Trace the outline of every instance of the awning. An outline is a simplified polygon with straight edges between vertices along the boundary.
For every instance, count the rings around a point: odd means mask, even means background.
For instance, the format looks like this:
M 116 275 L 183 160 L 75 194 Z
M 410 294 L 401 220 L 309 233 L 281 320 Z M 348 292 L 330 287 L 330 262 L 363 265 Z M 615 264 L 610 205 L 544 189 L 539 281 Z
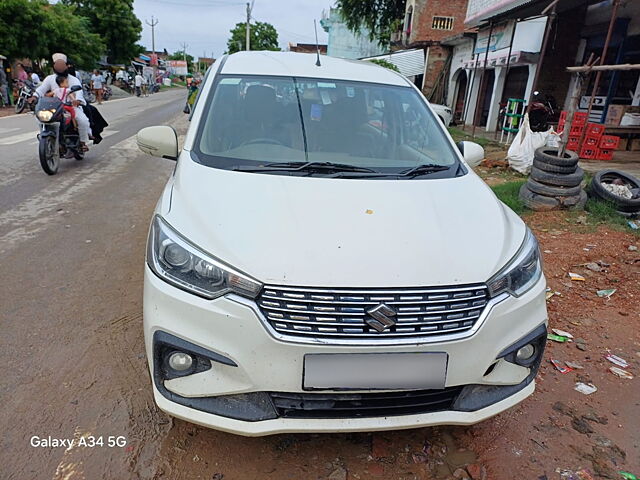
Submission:
M 151 61 L 151 57 L 141 54 L 139 56 L 140 59 L 147 61 Z
M 539 53 L 523 52 L 518 51 L 511 53 L 509 64 L 511 67 L 537 63 L 539 59 Z M 503 67 L 506 66 L 509 54 L 503 50 L 495 52 L 491 52 L 487 61 L 487 68 Z M 476 60 L 470 60 L 462 63 L 462 68 L 469 69 L 481 69 L 484 65 L 484 56 L 480 54 L 480 58 Z
M 410 50 L 406 50 L 394 52 L 394 53 L 363 58 L 360 60 L 366 60 L 379 59 L 388 61 L 396 66 L 402 75 L 407 76 L 414 76 L 423 74 L 425 67 L 425 55 L 423 49 L 412 49 Z

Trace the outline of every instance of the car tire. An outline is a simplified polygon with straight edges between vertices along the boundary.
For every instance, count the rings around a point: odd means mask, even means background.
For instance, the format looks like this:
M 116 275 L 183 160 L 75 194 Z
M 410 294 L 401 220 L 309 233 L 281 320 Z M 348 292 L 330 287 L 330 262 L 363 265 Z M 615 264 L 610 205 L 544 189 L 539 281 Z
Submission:
M 520 189 L 519 193 L 519 197 L 526 207 L 535 211 L 543 211 L 557 209 L 560 205 L 559 200 L 553 197 L 549 197 L 537 194 L 528 189 L 526 182 Z
M 567 197 L 579 195 L 581 191 L 580 185 L 571 187 L 555 186 L 551 186 L 540 183 L 530 178 L 526 184 L 527 187 L 531 192 L 548 197 Z
M 538 169 L 549 173 L 560 174 L 571 174 L 575 173 L 577 169 L 577 165 L 571 166 L 560 166 L 552 164 L 547 163 L 538 159 L 534 157 L 533 163 L 533 167 L 538 168 Z
M 562 167 L 576 167 L 579 159 L 578 154 L 570 150 L 566 150 L 563 157 L 557 157 L 558 151 L 556 148 L 543 146 L 535 150 L 534 155 L 534 159 L 537 159 L 541 162 Z
M 564 174 L 550 173 L 540 169 L 533 167 L 530 175 L 532 179 L 540 183 L 547 185 L 565 187 L 574 187 L 580 185 L 584 177 L 584 171 L 578 167 L 575 172 Z
M 637 178 L 624 172 L 616 170 L 603 170 L 596 173 L 593 178 L 590 185 L 590 190 L 593 195 L 598 197 L 603 200 L 608 201 L 614 204 L 617 210 L 621 212 L 632 213 L 640 212 L 640 197 L 636 198 L 628 199 L 616 195 L 603 188 L 602 183 L 615 178 L 619 178 L 632 185 L 632 188 L 640 188 L 640 180 Z

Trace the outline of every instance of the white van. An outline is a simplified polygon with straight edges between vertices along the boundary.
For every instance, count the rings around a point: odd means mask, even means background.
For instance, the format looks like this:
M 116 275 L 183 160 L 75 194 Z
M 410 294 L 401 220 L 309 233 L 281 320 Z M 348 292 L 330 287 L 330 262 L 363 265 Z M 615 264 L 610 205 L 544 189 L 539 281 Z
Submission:
M 137 134 L 138 144 L 143 151 L 178 162 L 157 205 L 149 233 L 144 284 L 144 331 L 155 400 L 163 411 L 194 423 L 246 436 L 290 432 L 337 432 L 399 429 L 441 424 L 474 424 L 509 408 L 531 395 L 546 341 L 545 285 L 537 242 L 520 218 L 497 199 L 470 167 L 483 159 L 482 147 L 466 141 L 456 145 L 419 91 L 401 75 L 370 63 L 323 57 L 317 67 L 315 55 L 277 52 L 242 52 L 224 57 L 207 72 L 182 149 L 171 126 L 146 127 Z

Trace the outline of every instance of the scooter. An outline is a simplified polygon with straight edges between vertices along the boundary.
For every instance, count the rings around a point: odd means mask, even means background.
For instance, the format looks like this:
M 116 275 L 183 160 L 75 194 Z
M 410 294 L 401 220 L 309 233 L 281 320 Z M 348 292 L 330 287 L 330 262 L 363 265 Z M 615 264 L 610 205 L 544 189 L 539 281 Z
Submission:
M 34 109 L 34 104 L 27 100 L 35 94 L 35 88 L 31 82 L 27 80 L 28 81 L 23 82 L 19 90 L 18 97 L 15 104 L 15 110 L 16 114 L 22 113 L 27 106 L 32 112 Z
M 39 158 L 42 169 L 49 175 L 54 175 L 58 172 L 60 158 L 74 158 L 81 161 L 84 157 L 84 152 L 81 146 L 78 130 L 72 119 L 72 114 L 64 108 L 73 104 L 69 101 L 63 103 L 58 97 L 41 97 L 35 107 L 35 115 L 39 122 Z M 75 92 L 81 90 L 81 86 L 77 85 L 70 88 L 70 92 Z

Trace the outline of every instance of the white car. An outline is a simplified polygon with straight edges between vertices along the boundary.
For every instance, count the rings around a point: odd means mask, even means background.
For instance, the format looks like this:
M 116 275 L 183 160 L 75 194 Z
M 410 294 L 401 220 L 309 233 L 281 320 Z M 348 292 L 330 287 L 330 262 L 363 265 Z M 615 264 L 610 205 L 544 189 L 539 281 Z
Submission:
M 444 105 L 436 104 L 430 104 L 433 110 L 445 126 L 450 126 L 453 117 L 452 112 L 450 108 Z
M 501 202 L 470 167 L 483 159 L 483 148 L 467 141 L 456 146 L 418 89 L 399 74 L 371 64 L 324 57 L 318 67 L 314 55 L 283 52 L 240 52 L 222 58 L 209 69 L 192 113 L 191 124 L 181 149 L 175 131 L 169 126 L 146 127 L 137 134 L 138 145 L 146 153 L 178 161 L 157 205 L 149 231 L 144 284 L 144 333 L 155 401 L 164 412 L 194 423 L 234 433 L 253 436 L 289 432 L 338 432 L 400 429 L 442 424 L 474 424 L 512 407 L 532 393 L 546 340 L 545 284 L 537 242 L 522 220 Z

